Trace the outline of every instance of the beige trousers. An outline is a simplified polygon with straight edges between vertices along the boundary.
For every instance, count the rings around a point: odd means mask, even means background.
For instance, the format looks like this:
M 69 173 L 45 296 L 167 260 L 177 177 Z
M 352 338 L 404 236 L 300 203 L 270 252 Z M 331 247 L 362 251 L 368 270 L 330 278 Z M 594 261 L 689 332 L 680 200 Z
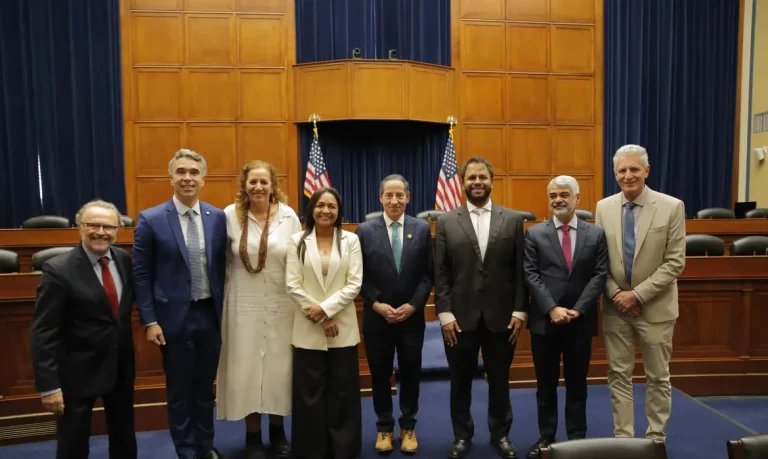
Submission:
M 634 420 L 632 375 L 635 364 L 636 347 L 635 336 L 639 337 L 642 347 L 643 362 L 646 378 L 646 415 L 649 425 L 645 437 L 664 441 L 666 435 L 665 430 L 671 411 L 671 398 L 672 394 L 669 369 L 669 363 L 672 351 L 672 342 L 675 320 L 651 324 L 642 318 L 634 318 L 628 315 L 603 314 L 603 327 L 608 365 L 607 381 L 611 396 L 614 425 L 614 436 L 619 437 L 634 437 Z

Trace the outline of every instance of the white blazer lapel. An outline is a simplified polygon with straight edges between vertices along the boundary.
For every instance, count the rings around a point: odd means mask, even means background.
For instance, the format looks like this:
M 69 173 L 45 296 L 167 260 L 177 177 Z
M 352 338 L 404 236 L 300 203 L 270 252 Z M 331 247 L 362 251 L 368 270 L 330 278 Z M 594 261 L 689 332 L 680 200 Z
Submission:
M 331 284 L 335 276 L 338 272 L 341 260 L 341 255 L 337 249 L 337 238 L 341 237 L 341 245 L 340 245 L 342 252 L 346 251 L 346 245 L 347 241 L 343 234 L 341 228 L 334 231 L 334 238 L 326 281 L 326 287 Z
M 325 290 L 325 287 L 323 279 L 322 270 L 316 238 L 315 232 L 314 231 L 306 237 L 305 240 L 306 247 L 305 258 L 308 258 L 320 286 Z

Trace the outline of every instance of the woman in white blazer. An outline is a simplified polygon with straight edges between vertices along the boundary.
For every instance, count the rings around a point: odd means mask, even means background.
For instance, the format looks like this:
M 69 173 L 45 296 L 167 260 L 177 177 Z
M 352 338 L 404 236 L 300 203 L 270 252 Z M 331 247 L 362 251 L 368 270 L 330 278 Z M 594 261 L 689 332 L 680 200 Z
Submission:
M 286 289 L 296 305 L 292 336 L 293 358 L 292 446 L 294 458 L 327 458 L 346 459 L 360 456 L 362 441 L 360 385 L 357 347 L 360 337 L 354 300 L 360 291 L 363 273 L 362 256 L 358 237 L 353 233 L 342 230 L 343 210 L 339 193 L 332 188 L 321 188 L 312 195 L 306 213 L 306 230 L 293 235 L 286 263 Z

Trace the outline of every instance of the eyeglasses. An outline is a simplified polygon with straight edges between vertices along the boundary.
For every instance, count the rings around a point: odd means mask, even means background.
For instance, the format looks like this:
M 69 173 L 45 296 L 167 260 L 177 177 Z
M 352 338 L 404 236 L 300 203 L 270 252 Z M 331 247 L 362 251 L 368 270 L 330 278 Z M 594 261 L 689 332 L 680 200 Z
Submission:
M 98 231 L 99 229 L 103 229 L 105 233 L 113 233 L 120 227 L 113 225 L 94 223 L 81 223 L 84 225 L 90 230 L 94 231 Z

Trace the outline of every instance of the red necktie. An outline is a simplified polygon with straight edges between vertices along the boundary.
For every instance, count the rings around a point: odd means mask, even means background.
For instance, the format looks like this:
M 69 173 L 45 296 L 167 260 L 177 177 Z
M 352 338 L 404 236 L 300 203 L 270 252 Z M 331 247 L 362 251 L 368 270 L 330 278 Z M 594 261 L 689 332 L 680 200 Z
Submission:
M 115 317 L 118 318 L 118 312 L 119 302 L 115 283 L 109 268 L 109 264 L 110 260 L 106 257 L 101 257 L 99 260 L 102 270 L 102 276 L 103 286 Z
M 569 225 L 562 225 L 559 229 L 563 231 L 562 244 L 562 248 L 567 267 L 570 273 L 572 262 L 571 239 L 569 233 L 571 229 Z

